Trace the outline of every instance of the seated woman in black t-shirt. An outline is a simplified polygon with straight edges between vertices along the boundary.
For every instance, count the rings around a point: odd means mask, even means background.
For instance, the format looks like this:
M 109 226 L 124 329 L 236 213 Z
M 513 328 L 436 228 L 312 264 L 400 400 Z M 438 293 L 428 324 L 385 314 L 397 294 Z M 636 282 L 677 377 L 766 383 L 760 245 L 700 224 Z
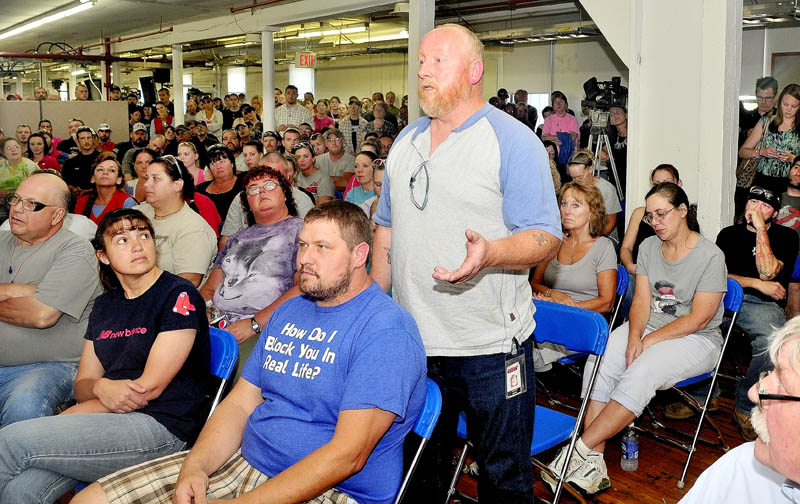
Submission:
M 202 427 L 207 413 L 207 396 L 211 384 L 209 331 L 202 298 L 190 282 L 156 267 L 156 252 L 152 225 L 144 215 L 134 209 L 120 209 L 108 213 L 100 223 L 93 241 L 100 263 L 100 276 L 106 292 L 96 299 L 90 318 L 75 383 L 75 397 L 79 403 L 58 416 L 33 419 L 4 426 L 0 431 L 0 490 L 3 502 L 53 502 L 80 481 L 92 481 L 120 469 L 182 450 L 193 443 Z

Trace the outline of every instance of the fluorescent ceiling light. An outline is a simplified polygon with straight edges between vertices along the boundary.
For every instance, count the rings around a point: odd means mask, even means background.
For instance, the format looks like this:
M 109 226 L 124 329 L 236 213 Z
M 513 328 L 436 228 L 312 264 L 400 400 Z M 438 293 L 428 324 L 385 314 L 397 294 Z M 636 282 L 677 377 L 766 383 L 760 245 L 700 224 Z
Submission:
M 367 31 L 367 27 L 362 25 L 360 26 L 352 26 L 339 29 L 327 30 L 323 31 L 301 32 L 295 36 L 281 37 L 287 39 L 302 38 L 316 38 L 326 36 L 334 36 L 342 34 L 346 34 L 359 33 Z
M 231 48 L 247 46 L 255 44 L 253 43 L 255 42 L 244 41 L 246 42 L 242 42 L 227 44 L 223 46 L 226 48 Z
M 11 37 L 54 21 L 59 20 L 84 11 L 94 6 L 94 0 L 76 0 L 70 4 L 64 9 L 59 10 L 56 12 L 4 32 L 0 34 L 0 40 Z
M 76 76 L 82 75 L 87 73 L 88 72 L 84 69 L 81 69 L 71 72 L 71 75 Z

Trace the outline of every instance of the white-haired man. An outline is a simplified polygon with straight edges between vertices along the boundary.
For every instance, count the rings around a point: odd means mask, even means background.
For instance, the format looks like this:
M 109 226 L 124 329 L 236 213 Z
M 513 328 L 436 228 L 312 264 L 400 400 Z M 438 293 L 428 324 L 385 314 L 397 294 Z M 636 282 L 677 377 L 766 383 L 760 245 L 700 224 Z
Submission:
M 794 317 L 772 334 L 769 349 L 770 359 L 774 366 L 774 371 L 762 373 L 761 379 L 749 389 L 749 397 L 756 405 L 751 412 L 751 422 L 758 436 L 755 442 L 745 443 L 730 451 L 717 461 L 702 474 L 680 504 L 711 503 L 724 503 L 729 504 L 762 502 L 767 503 L 800 503 L 800 411 L 800 317 Z

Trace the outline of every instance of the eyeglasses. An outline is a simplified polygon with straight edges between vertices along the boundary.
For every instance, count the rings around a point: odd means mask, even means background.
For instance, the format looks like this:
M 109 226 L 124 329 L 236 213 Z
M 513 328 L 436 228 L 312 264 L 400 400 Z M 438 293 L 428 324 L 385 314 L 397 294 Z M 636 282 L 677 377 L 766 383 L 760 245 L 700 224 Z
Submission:
M 313 155 L 314 150 L 312 145 L 308 142 L 302 142 L 295 144 L 295 145 L 292 149 L 292 153 L 295 154 L 299 150 L 303 148 L 305 148 L 309 150 L 312 154 Z
M 427 167 L 429 161 L 425 160 L 420 164 L 412 174 L 409 181 L 410 197 L 415 207 L 422 211 L 428 203 L 429 179 L 429 175 Z M 417 200 L 417 191 L 415 191 L 415 184 L 420 176 L 420 175 L 424 173 L 424 180 L 425 184 L 424 191 L 424 196 L 420 204 Z
M 315 140 L 323 136 L 322 135 L 321 133 L 315 133 L 310 136 L 310 140 Z
M 24 210 L 31 212 L 38 212 L 47 207 L 53 207 L 57 205 L 50 205 L 39 202 L 32 199 L 27 199 L 21 198 L 18 194 L 14 193 L 8 197 L 7 202 L 9 207 L 13 207 L 21 202 Z
M 779 394 L 772 394 L 766 393 L 766 390 L 763 385 L 763 380 L 769 376 L 773 371 L 762 371 L 759 376 L 759 380 L 757 383 L 757 387 L 759 403 L 759 407 L 766 408 L 762 401 L 771 400 L 800 402 L 800 396 L 796 396 Z
M 260 186 L 254 185 L 247 187 L 246 192 L 247 195 L 254 196 L 264 193 L 271 192 L 279 187 L 279 183 L 271 180 Z
M 385 168 L 386 160 L 382 158 L 377 158 L 379 159 L 375 159 L 372 163 L 373 168 Z
M 29 124 L 21 123 L 16 125 L 17 128 L 25 127 L 30 128 Z
M 643 218 L 645 222 L 651 225 L 658 221 L 662 221 L 667 215 L 673 211 L 677 207 L 673 207 L 668 210 L 658 210 L 653 213 L 646 213 Z
M 776 95 L 771 95 L 773 96 L 757 96 L 756 99 L 759 102 L 768 102 L 774 100 L 776 97 Z
M 770 191 L 759 186 L 752 186 L 749 191 L 749 194 L 753 196 L 763 196 L 766 200 L 771 201 L 777 201 L 777 198 L 774 193 Z
M 343 142 L 343 138 L 340 137 L 335 135 L 329 135 L 329 136 L 325 138 L 325 141 L 330 143 L 339 142 Z
M 160 159 L 165 161 L 175 168 L 178 172 L 179 176 L 182 178 L 183 176 L 180 161 L 172 155 L 165 155 L 160 157 Z M 157 158 L 154 162 L 159 160 Z

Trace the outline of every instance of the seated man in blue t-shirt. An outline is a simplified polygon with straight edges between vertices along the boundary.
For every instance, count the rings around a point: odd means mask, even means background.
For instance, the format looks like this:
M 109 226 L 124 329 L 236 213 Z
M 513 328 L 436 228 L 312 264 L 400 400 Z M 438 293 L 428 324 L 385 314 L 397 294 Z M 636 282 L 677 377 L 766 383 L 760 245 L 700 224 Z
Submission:
M 298 239 L 299 288 L 305 295 L 288 300 L 271 317 L 233 390 L 210 418 L 191 451 L 151 461 L 136 468 L 124 470 L 97 481 L 73 499 L 73 504 L 104 502 L 167 502 L 174 490 L 176 503 L 206 502 L 202 499 L 229 499 L 248 493 L 257 502 L 357 502 L 361 504 L 392 503 L 402 478 L 402 445 L 425 401 L 426 381 L 425 354 L 414 318 L 385 295 L 365 271 L 372 239 L 369 219 L 355 204 L 334 200 L 309 211 Z

